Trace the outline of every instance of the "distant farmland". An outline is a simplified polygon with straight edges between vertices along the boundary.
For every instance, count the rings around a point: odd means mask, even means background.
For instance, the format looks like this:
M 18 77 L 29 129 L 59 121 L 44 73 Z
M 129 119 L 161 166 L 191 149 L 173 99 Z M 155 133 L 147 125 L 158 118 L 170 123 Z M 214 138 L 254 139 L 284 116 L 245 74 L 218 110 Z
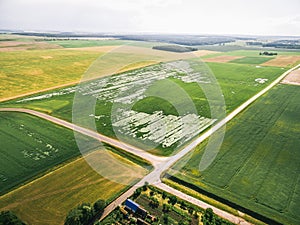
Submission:
M 283 224 L 300 224 L 300 218 L 299 204 L 300 200 L 300 184 L 299 179 L 300 169 L 299 165 L 300 157 L 300 119 L 299 115 L 300 107 L 299 103 L 300 93 L 300 86 L 278 85 L 256 102 L 249 108 L 239 115 L 228 124 L 225 139 L 214 163 L 205 171 L 199 172 L 199 163 L 205 147 L 205 143 L 199 145 L 189 160 L 179 172 L 176 168 L 186 161 L 180 160 L 173 168 L 174 176 L 175 180 L 199 191 L 204 191 L 215 198 L 228 204 L 234 203 Z

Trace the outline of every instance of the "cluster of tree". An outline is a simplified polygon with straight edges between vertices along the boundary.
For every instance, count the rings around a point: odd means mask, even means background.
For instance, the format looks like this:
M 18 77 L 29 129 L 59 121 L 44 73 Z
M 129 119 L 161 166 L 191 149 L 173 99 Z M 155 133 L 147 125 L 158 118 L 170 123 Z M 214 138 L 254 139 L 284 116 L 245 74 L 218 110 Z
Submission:
M 1 212 L 0 213 L 0 224 L 3 225 L 26 225 L 23 221 L 18 218 L 13 212 L 9 211 L 3 211 Z
M 277 55 L 277 53 L 275 52 L 270 52 L 264 51 L 266 52 L 260 52 L 259 55 L 265 55 L 270 56 Z
M 259 45 L 263 45 L 263 43 L 261 42 L 255 41 L 251 41 L 253 42 L 246 42 L 247 45 L 252 45 L 256 46 Z
M 272 47 L 279 48 L 296 49 L 300 49 L 300 40 L 280 40 L 276 41 L 268 43 L 261 45 L 264 47 Z
M 204 212 L 202 216 L 202 221 L 203 225 L 232 225 L 234 224 L 216 215 L 211 208 L 207 208 Z
M 81 38 L 82 37 L 91 38 L 89 37 L 96 38 L 103 38 L 112 37 L 107 35 L 99 33 L 85 33 L 67 32 L 13 32 L 12 34 L 28 36 L 48 37 L 66 38 L 73 37 Z
M 227 43 L 232 42 L 238 39 L 238 38 L 226 36 L 222 36 L 196 35 L 124 35 L 122 36 L 116 36 L 119 38 L 125 40 L 146 41 L 152 41 L 170 43 L 192 46 L 199 45 L 211 45 Z
M 106 203 L 104 200 L 101 199 L 97 201 L 92 205 L 89 203 L 84 203 L 79 205 L 75 208 L 70 211 L 66 217 L 64 225 L 87 225 L 91 223 L 95 218 L 96 217 L 100 217 L 103 213 Z
M 151 48 L 158 50 L 168 51 L 175 52 L 187 52 L 196 51 L 199 49 L 192 47 L 187 47 L 176 45 L 166 45 L 162 46 L 154 46 Z
M 154 208 L 158 208 L 159 204 L 159 203 L 158 199 L 154 197 L 150 197 L 150 202 L 149 203 L 150 207 Z

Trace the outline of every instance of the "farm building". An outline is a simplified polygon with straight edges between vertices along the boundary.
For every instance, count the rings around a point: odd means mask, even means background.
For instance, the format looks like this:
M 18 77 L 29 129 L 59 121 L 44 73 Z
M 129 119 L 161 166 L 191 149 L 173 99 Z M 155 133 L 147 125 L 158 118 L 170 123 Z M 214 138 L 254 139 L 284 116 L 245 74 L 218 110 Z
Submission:
M 139 207 L 139 204 L 136 203 L 130 199 L 127 199 L 125 202 L 125 206 L 135 213 Z
M 146 217 L 148 213 L 145 209 L 144 209 L 138 204 L 130 199 L 127 199 L 125 202 L 125 207 L 130 210 L 134 213 L 142 218 L 146 218 Z

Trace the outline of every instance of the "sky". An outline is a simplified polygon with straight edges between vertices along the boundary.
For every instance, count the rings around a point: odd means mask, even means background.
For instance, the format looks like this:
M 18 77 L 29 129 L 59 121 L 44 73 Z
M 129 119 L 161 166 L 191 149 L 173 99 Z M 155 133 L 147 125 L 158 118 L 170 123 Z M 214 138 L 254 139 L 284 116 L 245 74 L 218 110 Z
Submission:
M 162 33 L 185 34 L 228 34 L 261 35 L 293 35 L 300 36 L 300 0 L 294 0 L 187 0 L 0 0 L 0 29 L 14 29 L 30 31 L 66 31 L 112 33 Z

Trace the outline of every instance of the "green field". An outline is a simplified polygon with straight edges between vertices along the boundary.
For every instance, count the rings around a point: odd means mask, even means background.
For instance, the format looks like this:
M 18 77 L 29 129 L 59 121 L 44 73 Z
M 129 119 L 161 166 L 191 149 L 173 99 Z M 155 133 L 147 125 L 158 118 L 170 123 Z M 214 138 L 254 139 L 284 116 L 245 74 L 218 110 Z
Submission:
M 268 61 L 272 59 L 274 59 L 274 57 L 249 57 L 251 56 L 237 59 L 230 61 L 230 63 L 234 63 L 247 64 L 261 64 Z
M 162 111 L 164 115 L 173 115 L 178 116 L 193 111 L 184 94 L 188 94 L 194 105 L 198 114 L 206 118 L 211 118 L 211 111 L 206 98 L 209 96 L 203 91 L 208 91 L 212 102 L 210 102 L 217 111 L 220 104 L 216 99 L 220 99 L 215 91 L 216 86 L 212 80 L 211 83 L 200 83 L 201 87 L 195 81 L 186 81 L 182 80 L 182 74 L 173 75 L 164 79 L 156 80 L 155 76 L 162 71 L 172 74 L 172 70 L 164 69 L 164 63 L 162 63 L 111 76 L 103 78 L 82 84 L 79 87 L 73 86 L 68 88 L 60 89 L 1 104 L 4 107 L 23 107 L 45 112 L 69 121 L 72 121 L 72 108 L 74 97 L 74 92 L 78 87 L 88 93 L 96 90 L 99 95 L 94 114 L 101 115 L 96 121 L 98 131 L 108 136 L 115 137 L 115 133 L 112 126 L 111 115 L 113 103 L 110 98 L 116 98 L 116 102 L 120 101 L 118 84 L 129 88 L 125 95 L 136 97 L 136 92 L 144 89 L 145 96 L 135 103 L 131 108 L 136 112 L 142 112 L 152 116 L 157 111 Z M 262 89 L 279 76 L 285 70 L 275 67 L 265 67 L 257 68 L 251 65 L 223 63 L 207 63 L 212 72 L 215 76 L 221 88 L 226 104 L 226 112 L 229 113 L 249 98 Z M 160 155 L 168 155 L 172 153 L 177 145 L 166 147 L 159 147 L 151 152 Z M 80 115 L 81 118 L 80 125 L 84 126 L 90 118 L 86 116 L 92 114 L 85 110 L 81 110 Z M 145 145 L 138 140 L 136 141 L 128 134 L 123 137 L 125 140 L 144 149 Z M 196 61 L 191 60 L 192 65 L 196 64 L 196 71 L 205 74 L 206 68 L 202 65 L 197 65 Z M 90 102 L 87 96 L 80 100 L 82 105 Z M 151 85 L 140 84 L 141 79 L 145 80 L 146 76 Z M 262 84 L 255 81 L 258 78 L 262 78 L 267 79 L 267 82 Z M 205 75 L 201 75 L 204 80 L 209 81 L 211 78 Z M 167 100 L 152 96 L 164 96 Z M 124 107 L 124 103 L 118 103 L 120 108 Z M 183 63 L 186 61 L 176 61 L 173 63 Z M 144 135 L 140 132 L 139 137 Z M 181 113 L 177 112 L 180 108 Z M 177 87 L 181 88 L 180 92 Z M 109 89 L 109 92 L 104 90 Z M 91 94 L 84 95 L 90 96 Z
M 300 169 L 299 165 L 300 155 L 299 149 L 300 145 L 300 121 L 298 116 L 300 108 L 299 104 L 300 90 L 299 86 L 278 85 L 270 91 L 242 113 L 227 124 L 227 131 L 221 148 L 214 162 L 203 172 L 199 172 L 199 163 L 204 151 L 206 142 L 198 146 L 187 162 L 183 159 L 176 164 L 172 170 L 175 174 L 174 177 L 177 181 L 226 203 L 239 208 L 242 207 L 257 213 L 265 217 L 284 224 L 299 224 L 300 220 L 299 201 L 300 203 L 300 184 L 299 179 Z M 184 166 L 178 172 L 178 166 Z
M 46 41 L 50 44 L 54 44 L 59 45 L 65 48 L 76 48 L 87 47 L 106 46 L 112 46 L 127 45 L 136 46 L 147 47 L 151 47 L 158 44 L 155 42 L 154 42 L 134 41 L 114 39 L 110 40 L 61 40 L 57 39 L 57 40 L 50 41 Z
M 129 187 L 124 184 L 115 182 L 100 175 L 91 168 L 82 157 L 26 185 L 0 197 L 0 210 L 12 210 L 16 215 L 29 224 L 40 225 L 59 225 L 63 224 L 65 217 L 70 210 L 83 202 L 94 202 L 99 199 L 103 199 L 110 202 L 123 192 Z M 120 160 L 130 167 L 119 169 L 121 168 L 104 165 L 111 172 L 126 177 L 127 182 L 136 182 L 136 179 L 140 178 L 146 174 L 147 170 L 122 157 L 110 152 L 111 156 Z M 102 151 L 95 151 L 88 156 L 93 157 L 101 163 L 101 158 L 105 156 Z M 112 163 L 108 159 L 107 164 Z
M 0 139 L 1 145 L 0 156 L 0 193 L 6 192 L 12 188 L 55 166 L 63 162 L 80 154 L 72 131 L 49 122 L 32 116 L 21 113 L 7 112 L 0 112 L 0 130 L 1 134 Z M 90 138 L 81 136 L 82 138 L 91 144 L 87 147 L 86 151 L 92 150 L 99 147 L 100 144 Z

